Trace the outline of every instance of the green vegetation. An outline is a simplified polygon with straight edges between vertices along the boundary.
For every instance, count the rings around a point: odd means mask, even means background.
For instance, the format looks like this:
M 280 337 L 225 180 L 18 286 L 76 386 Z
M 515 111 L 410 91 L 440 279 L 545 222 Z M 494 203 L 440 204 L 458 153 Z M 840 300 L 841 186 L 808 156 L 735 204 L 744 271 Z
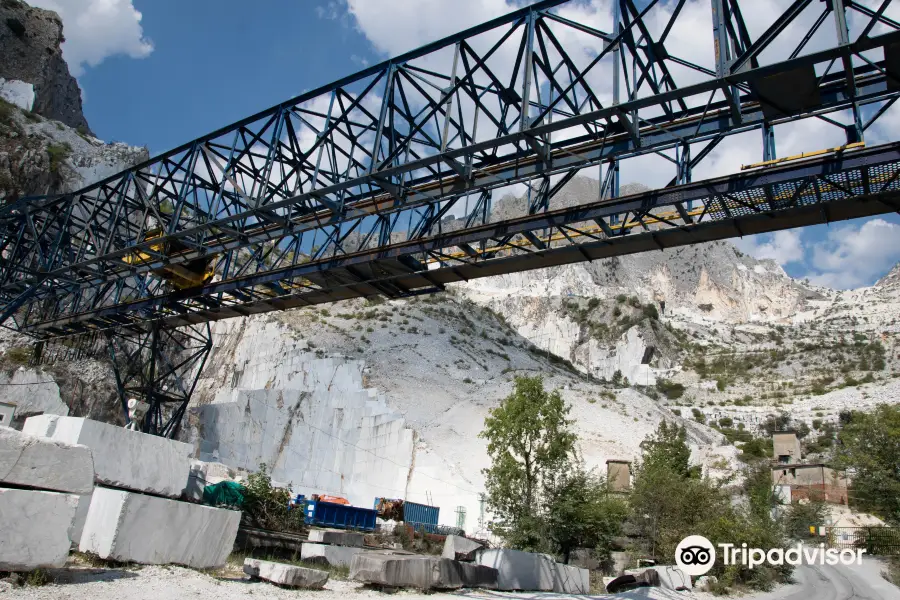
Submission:
M 581 329 L 591 337 L 600 341 L 610 341 L 618 338 L 629 328 L 645 320 L 655 323 L 659 321 L 659 313 L 657 307 L 652 303 L 643 305 L 637 297 L 620 295 L 616 297 L 616 304 L 611 310 L 605 309 L 598 298 L 592 298 L 585 302 L 581 300 L 569 300 L 564 302 L 562 307 L 565 315 L 577 323 Z
M 700 410 L 696 408 L 692 408 L 692 415 L 695 421 L 702 424 L 706 424 L 706 415 Z
M 678 399 L 682 397 L 685 391 L 685 386 L 679 383 L 675 383 L 665 379 L 661 379 L 657 381 L 656 387 L 658 391 L 662 393 L 671 400 Z
M 71 154 L 72 150 L 71 146 L 66 142 L 61 143 L 55 143 L 48 146 L 46 150 L 49 156 L 50 162 L 50 171 L 53 173 L 59 173 L 61 167 Z
M 895 525 L 900 525 L 900 470 L 897 465 L 900 452 L 900 406 L 883 404 L 870 413 L 854 412 L 840 415 L 844 424 L 838 436 L 840 442 L 836 457 L 838 466 L 854 470 L 851 499 L 857 508 L 874 514 Z
M 27 365 L 31 362 L 33 348 L 30 346 L 17 346 L 8 349 L 2 356 L 2 361 L 17 367 Z
M 12 116 L 17 107 L 4 99 L 0 98 L 0 123 L 5 124 L 12 124 Z
M 626 518 L 627 508 L 624 502 L 610 494 L 604 480 L 578 465 L 562 474 L 547 487 L 545 494 L 547 509 L 544 521 L 551 549 L 561 555 L 564 563 L 568 564 L 571 551 L 577 548 L 596 548 L 601 562 L 609 561 L 613 537 L 619 534 L 621 522 Z
M 756 460 L 763 459 L 772 458 L 773 452 L 771 438 L 760 437 L 758 438 L 752 438 L 745 442 L 740 446 L 741 454 L 737 457 L 744 462 L 752 462 Z
M 480 436 L 487 440 L 491 466 L 484 470 L 489 506 L 496 516 L 490 530 L 502 538 L 509 547 L 525 550 L 554 553 L 567 563 L 572 549 L 579 547 L 595 547 L 601 556 L 608 557 L 613 537 L 617 536 L 627 510 L 623 502 L 610 494 L 603 479 L 586 470 L 575 458 L 576 435 L 570 431 L 569 407 L 563 401 L 558 391 L 546 392 L 541 377 L 516 377 L 513 392 L 491 411 Z
M 749 379 L 750 373 L 754 368 L 765 366 L 778 362 L 781 354 L 777 352 L 772 353 L 752 354 L 742 354 L 733 353 L 718 356 L 708 362 L 705 358 L 701 357 L 692 360 L 689 365 L 704 379 L 714 379 L 721 383 L 720 390 L 724 389 L 733 381 L 741 379 L 745 380 Z
M 292 494 L 290 489 L 278 488 L 273 487 L 270 476 L 267 471 L 267 467 L 263 462 L 257 472 L 250 475 L 246 480 L 243 507 L 243 517 L 254 527 L 276 531 L 283 531 L 287 532 L 300 531 L 304 528 L 304 514 L 302 510 L 289 510 L 289 504 Z
M 900 587 L 900 558 L 896 557 L 887 558 L 888 564 L 888 570 L 882 573 L 885 579 L 891 582 L 896 586 Z
M 31 571 L 27 574 L 25 581 L 25 585 L 35 587 L 41 587 L 49 584 L 53 582 L 53 579 L 49 573 L 49 572 L 44 569 L 39 568 Z
M 491 410 L 480 437 L 487 440 L 487 450 L 491 460 L 491 467 L 484 470 L 489 504 L 496 516 L 492 531 L 507 541 L 514 548 L 537 549 L 542 543 L 540 500 L 545 488 L 552 484 L 552 477 L 566 468 L 574 451 L 576 436 L 569 429 L 572 423 L 568 416 L 570 409 L 563 401 L 558 391 L 546 392 L 541 377 L 516 377 L 512 394 L 503 400 L 499 406 Z
M 656 433 L 642 444 L 642 458 L 636 470 L 634 486 L 630 499 L 631 524 L 639 534 L 645 554 L 663 564 L 672 564 L 677 543 L 688 535 L 703 535 L 715 544 L 726 542 L 765 548 L 784 547 L 785 541 L 781 528 L 769 515 L 773 502 L 771 476 L 766 464 L 746 468 L 743 494 L 747 497 L 749 509 L 733 504 L 726 485 L 700 476 L 698 468 L 689 465 L 689 454 L 683 430 L 662 423 Z M 775 582 L 785 581 L 790 573 L 789 568 L 758 567 L 752 570 L 738 566 L 725 566 L 719 561 L 710 573 L 719 579 L 719 592 L 738 585 L 768 590 Z
M 675 424 L 669 425 L 665 420 L 660 423 L 655 434 L 641 442 L 642 458 L 641 467 L 651 471 L 662 470 L 673 473 L 683 478 L 694 478 L 699 477 L 700 471 L 699 467 L 690 467 L 690 451 L 687 445 L 686 429 Z
M 810 532 L 810 526 L 819 527 L 825 525 L 829 511 L 828 507 L 824 502 L 818 501 L 813 501 L 805 504 L 795 503 L 786 510 L 784 517 L 784 525 L 786 534 L 792 538 L 797 539 L 806 539 L 814 536 Z

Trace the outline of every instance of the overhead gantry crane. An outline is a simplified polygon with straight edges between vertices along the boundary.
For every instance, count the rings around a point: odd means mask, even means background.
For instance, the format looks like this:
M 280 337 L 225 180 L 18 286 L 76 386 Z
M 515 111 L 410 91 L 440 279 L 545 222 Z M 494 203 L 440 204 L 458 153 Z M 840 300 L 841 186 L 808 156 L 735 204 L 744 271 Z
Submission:
M 603 28 L 573 20 L 566 0 L 545 0 L 366 69 L 251 116 L 77 192 L 61 196 L 28 198 L 0 207 L 0 322 L 40 341 L 39 357 L 105 346 L 114 362 L 122 402 L 133 396 L 149 405 L 143 431 L 174 436 L 211 346 L 210 321 L 372 295 L 403 297 L 438 291 L 457 281 L 898 210 L 898 145 L 864 146 L 866 134 L 891 109 L 900 93 L 900 25 L 889 16 L 889 0 L 870 8 L 853 0 L 795 0 L 756 32 L 743 19 L 751 1 L 708 0 L 709 31 L 696 31 L 696 13 L 685 16 L 686 2 L 616 0 Z M 807 118 L 826 123 L 844 142 L 838 149 L 782 162 L 775 153 L 775 129 Z M 693 182 L 693 173 L 732 136 L 752 133 L 759 142 L 762 164 L 728 177 Z M 663 188 L 620 198 L 620 167 L 653 155 L 673 173 Z M 598 196 L 573 203 L 559 193 L 579 173 L 599 178 Z M 709 55 L 699 61 L 684 58 L 671 33 L 710 36 Z M 517 184 L 527 191 L 517 214 L 495 214 L 493 196 Z

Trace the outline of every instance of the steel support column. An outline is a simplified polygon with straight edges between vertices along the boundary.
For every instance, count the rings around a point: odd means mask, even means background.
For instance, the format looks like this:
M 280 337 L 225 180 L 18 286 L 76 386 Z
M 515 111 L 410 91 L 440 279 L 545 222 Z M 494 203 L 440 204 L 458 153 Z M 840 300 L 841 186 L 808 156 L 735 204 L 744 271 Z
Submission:
M 847 80 L 848 92 L 853 103 L 851 108 L 853 122 L 845 128 L 846 132 L 847 143 L 851 144 L 863 141 L 864 131 L 859 106 L 856 101 L 857 93 L 856 82 L 851 78 Z M 849 30 L 844 3 L 844 0 L 828 0 L 831 4 L 835 23 L 838 45 L 843 47 L 850 45 Z M 847 73 L 853 73 L 852 56 L 844 55 L 841 60 Z
M 135 333 L 112 330 L 107 333 L 107 345 L 116 380 L 118 394 L 125 417 L 126 423 L 130 423 L 128 400 L 134 398 L 149 405 L 149 409 L 138 427 L 142 432 L 171 438 L 176 436 L 192 394 L 212 348 L 212 335 L 209 323 L 177 329 L 162 328 L 160 322 L 151 322 L 146 331 Z
M 777 157 L 776 150 L 774 129 L 768 122 L 764 122 L 761 128 L 763 142 L 763 161 L 773 160 Z

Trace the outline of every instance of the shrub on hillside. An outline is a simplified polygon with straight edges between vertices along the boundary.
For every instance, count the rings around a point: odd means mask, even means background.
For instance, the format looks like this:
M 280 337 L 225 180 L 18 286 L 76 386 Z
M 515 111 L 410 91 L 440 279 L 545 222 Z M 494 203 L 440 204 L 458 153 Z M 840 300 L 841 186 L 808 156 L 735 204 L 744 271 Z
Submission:
M 262 529 L 289 532 L 302 530 L 304 526 L 304 511 L 300 508 L 290 508 L 290 502 L 292 495 L 290 487 L 286 488 L 278 488 L 273 486 L 265 464 L 263 462 L 257 472 L 250 475 L 245 485 L 246 491 L 244 495 L 243 512 L 244 519 L 252 526 Z
M 678 399 L 682 397 L 685 391 L 684 385 L 664 379 L 657 380 L 656 388 L 668 398 L 672 400 Z

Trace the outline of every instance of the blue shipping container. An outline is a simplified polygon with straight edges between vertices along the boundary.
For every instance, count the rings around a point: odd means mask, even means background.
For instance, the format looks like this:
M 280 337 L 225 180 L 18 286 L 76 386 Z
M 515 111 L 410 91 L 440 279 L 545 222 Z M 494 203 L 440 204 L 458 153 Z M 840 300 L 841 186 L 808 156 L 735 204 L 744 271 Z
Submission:
M 435 507 L 407 501 L 403 504 L 404 517 L 404 521 L 412 526 L 417 530 L 422 530 L 431 533 L 435 533 L 437 528 L 439 517 L 439 507 Z
M 298 500 L 304 511 L 304 519 L 307 524 L 346 529 L 353 529 L 367 531 L 375 531 L 377 511 L 373 509 L 368 509 L 345 505 L 319 501 L 299 497 Z

